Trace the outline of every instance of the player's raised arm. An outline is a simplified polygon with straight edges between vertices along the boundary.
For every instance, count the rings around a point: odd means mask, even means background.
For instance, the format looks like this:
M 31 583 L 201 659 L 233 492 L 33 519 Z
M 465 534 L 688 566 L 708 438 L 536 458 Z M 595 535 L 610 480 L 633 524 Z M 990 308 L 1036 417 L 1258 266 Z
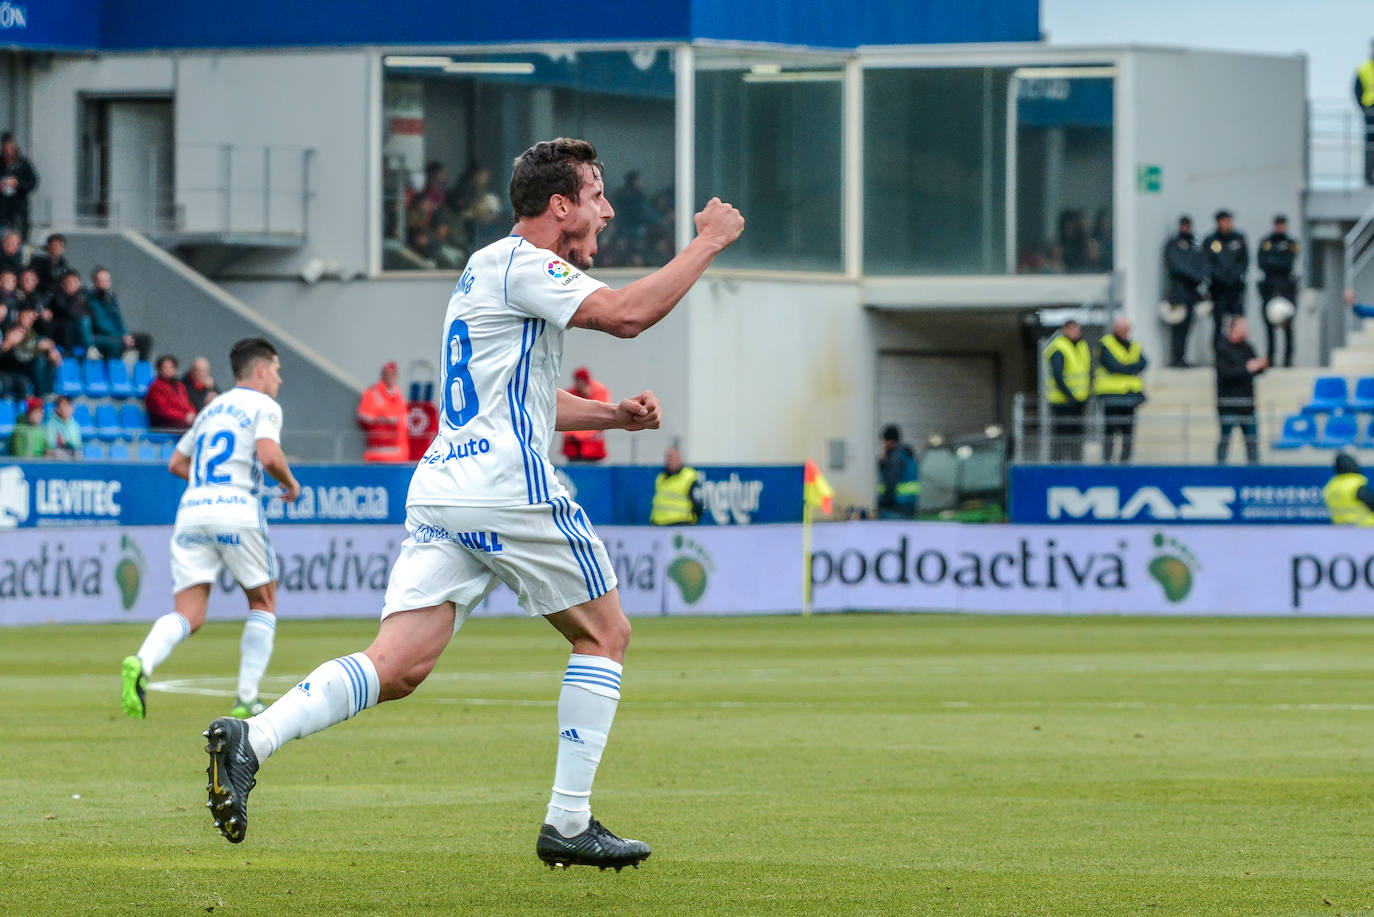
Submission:
M 618 290 L 606 288 L 596 291 L 584 299 L 570 320 L 569 326 L 605 332 L 621 338 L 633 338 L 666 316 L 701 276 L 717 254 L 733 243 L 744 230 L 744 218 L 734 206 L 713 198 L 694 218 L 698 236 L 662 268 Z
M 256 452 L 258 460 L 264 470 L 285 489 L 284 498 L 287 502 L 293 502 L 300 496 L 300 486 L 290 468 L 285 455 L 279 443 L 269 438 L 257 438 L 256 443 Z
M 659 428 L 661 419 L 659 399 L 649 390 L 615 404 L 582 398 L 570 392 L 559 389 L 557 393 L 555 429 L 559 431 L 574 430 L 596 430 L 619 429 L 634 431 Z

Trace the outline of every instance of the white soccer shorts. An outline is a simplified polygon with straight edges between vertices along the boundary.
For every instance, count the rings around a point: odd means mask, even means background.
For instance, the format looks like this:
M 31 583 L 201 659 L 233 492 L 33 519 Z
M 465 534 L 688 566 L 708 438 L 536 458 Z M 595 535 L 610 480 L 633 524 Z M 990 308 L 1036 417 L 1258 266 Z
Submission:
M 214 582 L 226 566 L 237 582 L 246 589 L 252 589 L 277 580 L 279 574 L 276 555 L 267 532 L 261 528 L 214 525 L 197 525 L 174 528 L 170 551 L 174 594 L 194 585 Z
M 409 533 L 391 572 L 382 615 L 454 602 L 457 611 L 455 630 L 500 581 L 515 591 L 521 607 L 531 616 L 549 615 L 591 601 L 618 585 L 607 551 L 578 505 L 565 497 L 545 503 L 505 507 L 408 505 L 406 526 Z

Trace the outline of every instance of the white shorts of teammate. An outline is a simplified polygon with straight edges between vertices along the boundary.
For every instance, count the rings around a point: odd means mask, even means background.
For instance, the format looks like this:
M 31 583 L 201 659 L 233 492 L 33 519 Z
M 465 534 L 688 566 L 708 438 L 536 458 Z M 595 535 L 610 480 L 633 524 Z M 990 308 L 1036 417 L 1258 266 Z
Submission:
M 406 524 L 409 534 L 391 571 L 382 616 L 452 602 L 456 607 L 455 630 L 499 582 L 514 590 L 523 609 L 532 616 L 549 615 L 595 599 L 618 585 L 608 554 L 578 505 L 565 497 L 534 505 L 501 507 L 409 505 Z
M 217 525 L 193 525 L 174 529 L 171 545 L 171 562 L 174 594 L 193 586 L 216 581 L 225 567 L 244 589 L 252 590 L 278 579 L 278 566 L 275 552 L 267 532 L 261 528 Z

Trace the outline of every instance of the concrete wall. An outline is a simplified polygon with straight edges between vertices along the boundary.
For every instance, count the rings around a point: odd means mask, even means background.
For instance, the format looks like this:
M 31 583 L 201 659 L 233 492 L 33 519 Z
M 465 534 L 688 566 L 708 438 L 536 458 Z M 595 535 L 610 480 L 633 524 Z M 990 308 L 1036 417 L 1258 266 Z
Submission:
M 281 358 L 283 383 L 279 398 L 285 418 L 283 443 L 289 455 L 302 458 L 358 460 L 363 442 L 354 420 L 361 386 L 353 386 L 328 359 L 311 347 L 311 337 L 299 337 L 271 322 L 262 320 L 228 293 L 201 277 L 144 238 L 133 233 L 69 232 L 69 261 L 87 271 L 98 264 L 110 268 L 127 326 L 153 335 L 155 352 L 176 354 L 184 370 L 191 359 L 202 354 L 211 360 L 215 379 L 222 391 L 234 384 L 227 353 L 234 341 L 251 336 L 265 336 L 274 343 Z
M 1270 232 L 1272 216 L 1281 212 L 1290 216 L 1290 233 L 1301 232 L 1302 193 L 1305 187 L 1306 61 L 1302 56 L 1280 57 L 1183 50 L 1133 49 L 1123 57 L 1121 88 L 1118 92 L 1117 265 L 1126 269 L 1123 297 L 1146 351 L 1160 364 L 1167 356 L 1167 334 L 1156 313 L 1163 294 L 1162 248 L 1181 214 L 1191 214 L 1199 240 L 1213 229 L 1212 213 L 1223 207 L 1234 212 L 1236 227 L 1247 236 L 1253 266 L 1259 239 Z M 1136 168 L 1145 164 L 1162 166 L 1163 182 L 1159 194 L 1137 191 Z M 1254 283 L 1249 284 L 1246 307 L 1262 350 L 1263 329 Z M 1314 322 L 1297 326 L 1300 341 L 1318 335 Z M 1303 345 L 1303 353 L 1315 354 L 1315 344 Z

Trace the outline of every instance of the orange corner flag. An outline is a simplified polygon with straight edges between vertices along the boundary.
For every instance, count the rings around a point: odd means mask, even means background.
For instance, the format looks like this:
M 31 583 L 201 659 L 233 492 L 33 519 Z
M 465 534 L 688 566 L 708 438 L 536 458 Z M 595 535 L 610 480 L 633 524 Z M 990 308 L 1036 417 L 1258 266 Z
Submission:
M 834 491 L 813 460 L 806 460 L 804 467 L 804 502 L 808 505 L 820 508 L 822 512 L 828 515 L 832 512 Z

